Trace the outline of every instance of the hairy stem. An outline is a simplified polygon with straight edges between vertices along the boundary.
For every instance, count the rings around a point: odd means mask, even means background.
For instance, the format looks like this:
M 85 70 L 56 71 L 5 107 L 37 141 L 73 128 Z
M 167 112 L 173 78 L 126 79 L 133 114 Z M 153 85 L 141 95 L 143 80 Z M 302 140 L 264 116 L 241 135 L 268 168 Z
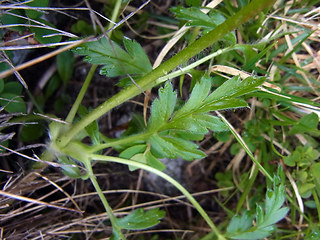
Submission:
M 72 139 L 79 132 L 85 127 L 100 117 L 113 108 L 141 93 L 141 89 L 146 90 L 155 86 L 158 84 L 156 80 L 161 77 L 166 75 L 173 69 L 184 63 L 197 54 L 217 41 L 240 25 L 247 21 L 256 15 L 261 11 L 274 3 L 276 0 L 254 0 L 243 8 L 241 10 L 211 31 L 190 45 L 149 73 L 136 82 L 140 88 L 138 88 L 133 84 L 112 97 L 99 106 L 84 118 L 69 129 L 64 135 L 59 138 L 57 143 L 62 147 L 66 146 Z

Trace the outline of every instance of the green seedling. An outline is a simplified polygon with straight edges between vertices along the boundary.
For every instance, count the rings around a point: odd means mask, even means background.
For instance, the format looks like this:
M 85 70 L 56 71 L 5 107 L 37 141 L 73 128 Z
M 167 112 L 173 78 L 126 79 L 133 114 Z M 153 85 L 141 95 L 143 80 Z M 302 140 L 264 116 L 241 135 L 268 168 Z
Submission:
M 93 162 L 126 164 L 131 171 L 142 169 L 156 174 L 174 185 L 191 203 L 212 230 L 204 239 L 261 239 L 265 238 L 280 239 L 284 238 L 317 239 L 320 230 L 312 222 L 319 222 L 320 216 L 319 191 L 319 144 L 318 115 L 320 107 L 316 97 L 319 84 L 313 74 L 315 68 L 309 72 L 302 67 L 313 63 L 313 59 L 307 58 L 298 66 L 291 63 L 291 58 L 302 51 L 314 32 L 291 18 L 281 18 L 281 22 L 272 20 L 279 15 L 269 15 L 267 19 L 263 9 L 270 7 L 275 1 L 237 1 L 237 6 L 230 1 L 223 1 L 217 10 L 208 10 L 208 15 L 202 12 L 201 1 L 188 0 L 186 4 L 189 8 L 177 6 L 170 10 L 177 19 L 171 22 L 184 24 L 187 29 L 184 36 L 188 46 L 154 69 L 142 46 L 137 41 L 125 38 L 118 42 L 120 36 L 111 36 L 112 30 L 96 41 L 88 42 L 57 58 L 58 74 L 50 80 L 44 92 L 44 100 L 51 98 L 60 85 L 66 86 L 72 73 L 73 54 L 84 56 L 84 60 L 93 65 L 64 123 L 52 122 L 49 127 L 50 139 L 41 159 L 49 161 L 57 159 L 64 174 L 72 178 L 91 181 L 104 206 L 113 229 L 110 239 L 125 239 L 129 232 L 151 228 L 164 219 L 164 212 L 159 209 L 146 210 L 138 209 L 121 217 L 115 215 L 100 187 L 92 168 Z M 226 218 L 212 219 L 196 200 L 183 186 L 162 171 L 167 167 L 161 162 L 161 158 L 180 159 L 191 161 L 206 157 L 205 148 L 197 143 L 213 132 L 215 137 L 227 145 L 232 137 L 238 142 L 232 144 L 231 153 L 237 157 L 240 151 L 246 153 L 237 169 L 235 162 L 223 164 L 231 170 L 217 169 L 218 187 L 235 187 L 231 192 L 225 191 L 219 195 L 227 200 L 215 199 L 227 214 Z M 153 101 L 147 118 L 134 114 L 128 128 L 119 138 L 109 138 L 99 131 L 98 119 L 109 111 L 138 95 L 159 85 L 158 95 Z M 101 75 L 118 79 L 122 89 L 95 109 L 85 108 L 81 104 L 98 64 Z M 302 8 L 312 5 L 312 1 L 307 1 L 303 7 L 297 2 L 287 5 L 279 4 L 276 14 L 306 12 Z M 277 223 L 287 215 L 289 208 L 284 206 L 286 199 L 290 200 L 291 220 L 287 229 L 277 229 Z M 94 27 L 78 21 L 72 29 L 85 34 L 94 33 Z M 226 115 L 232 115 L 236 108 L 239 115 L 249 115 L 242 118 L 238 118 L 231 123 L 218 111 L 227 110 Z M 286 174 L 292 176 L 291 185 L 285 185 L 284 173 L 280 170 L 275 174 L 278 164 L 283 164 Z M 294 201 L 299 193 L 308 208 L 303 213 Z M 122 2 L 115 0 L 112 21 L 116 22 Z M 119 152 L 119 158 L 102 154 L 110 147 Z M 23 11 L 19 15 L 39 18 L 40 13 Z M 192 77 L 188 93 L 183 92 L 188 78 L 183 78 L 187 74 Z M 234 68 L 237 72 L 220 71 L 219 66 Z M 180 87 L 170 81 L 180 76 Z M 302 95 L 307 93 L 313 94 L 312 101 Z M 309 213 L 310 208 L 317 209 L 318 215 Z M 1 95 L 5 88 L 5 80 L 0 87 Z M 250 106 L 254 111 L 249 114 L 245 112 Z M 273 21 L 271 32 L 267 21 Z M 113 28 L 111 24 L 99 30 Z M 10 25 L 10 19 L 3 18 Z M 292 44 L 293 48 L 289 49 L 288 43 Z
M 82 117 L 76 124 L 72 123 L 85 91 L 81 90 L 80 94 L 67 118 L 68 125 L 53 123 L 50 126 L 51 143 L 47 146 L 50 153 L 43 156 L 56 156 L 65 165 L 65 159 L 74 160 L 85 168 L 86 172 L 82 175 L 75 169 L 65 167 L 64 170 L 69 176 L 90 179 L 99 195 L 110 218 L 113 229 L 113 239 L 125 239 L 122 229 L 139 229 L 149 227 L 141 223 L 137 223 L 136 212 L 120 220 L 113 215 L 112 210 L 102 192 L 92 171 L 91 162 L 95 160 L 117 162 L 127 164 L 132 170 L 140 168 L 153 172 L 175 185 L 191 202 L 203 217 L 219 239 L 225 239 L 202 208 L 196 201 L 181 185 L 158 169 L 162 170 L 165 166 L 157 159 L 165 157 L 175 158 L 179 156 L 187 160 L 203 158 L 205 155 L 192 140 L 201 140 L 209 129 L 213 131 L 223 131 L 227 129 L 226 125 L 217 117 L 211 115 L 210 112 L 230 108 L 247 107 L 247 103 L 240 96 L 256 90 L 258 86 L 266 79 L 262 77 L 249 77 L 243 80 L 236 76 L 227 81 L 211 93 L 211 77 L 205 74 L 198 83 L 194 86 L 189 99 L 183 106 L 176 110 L 177 95 L 170 83 L 166 83 L 164 87 L 159 89 L 159 98 L 153 102 L 150 117 L 146 127 L 140 133 L 101 142 L 96 137 L 92 138 L 92 145 L 85 146 L 81 141 L 84 136 L 97 136 L 98 127 L 90 127 L 93 122 L 109 110 L 143 91 L 160 83 L 157 79 L 164 76 L 171 70 L 233 30 L 237 26 L 251 17 L 257 9 L 262 9 L 271 3 L 270 1 L 254 1 L 242 9 L 234 16 L 225 21 L 218 15 L 210 16 L 219 20 L 216 25 L 212 25 L 208 33 L 172 58 L 154 70 L 144 52 L 138 43 L 124 38 L 125 51 L 114 42 L 104 38 L 97 42 L 88 43 L 76 49 L 77 54 L 86 55 L 86 60 L 94 64 L 101 64 L 105 66 L 99 72 L 110 77 L 132 75 L 140 79 L 95 109 L 86 114 L 81 113 Z M 95 154 L 105 148 L 121 146 L 123 150 L 120 156 L 128 158 L 128 160 Z M 159 213 L 154 221 L 150 221 L 151 225 L 156 224 L 163 215 Z M 150 214 L 139 209 L 139 216 L 146 217 Z M 83 88 L 86 89 L 91 78 L 87 78 Z M 129 222 L 131 227 L 126 226 Z

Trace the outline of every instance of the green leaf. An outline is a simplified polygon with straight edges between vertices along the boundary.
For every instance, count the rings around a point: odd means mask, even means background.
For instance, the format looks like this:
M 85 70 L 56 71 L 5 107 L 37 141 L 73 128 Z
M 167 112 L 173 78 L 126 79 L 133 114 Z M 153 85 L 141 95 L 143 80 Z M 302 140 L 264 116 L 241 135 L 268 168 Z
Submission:
M 66 51 L 57 55 L 57 69 L 60 77 L 63 81 L 63 82 L 65 86 L 70 79 L 73 73 L 74 57 L 72 52 L 70 51 Z
M 43 125 L 41 124 L 28 124 L 24 125 L 19 135 L 19 139 L 24 142 L 26 142 L 33 141 L 38 139 L 44 134 L 45 130 Z
M 24 16 L 24 12 L 22 10 L 18 9 L 16 9 L 8 11 L 8 13 L 2 15 L 0 19 L 3 26 L 7 25 L 18 24 L 24 24 L 26 23 L 26 19 L 18 16 Z M 8 29 L 15 31 L 22 31 L 26 28 L 22 26 L 15 26 L 13 27 L 8 27 Z M 10 15 L 13 14 L 15 15 Z
M 200 159 L 206 156 L 202 151 L 198 150 L 198 146 L 196 144 L 186 140 L 180 138 L 165 136 L 159 136 L 158 134 L 157 134 L 152 135 L 148 140 L 148 141 L 151 145 L 152 146 L 151 151 L 156 157 L 163 158 L 167 157 L 168 158 L 176 158 L 179 156 L 184 159 L 190 161 L 196 159 Z
M 121 158 L 130 159 L 135 155 L 139 153 L 141 153 L 145 152 L 145 151 L 147 147 L 147 145 L 145 144 L 138 144 L 140 145 L 135 145 L 126 149 L 120 153 L 119 157 Z
M 148 137 L 143 141 L 150 144 L 151 148 L 150 151 L 155 158 L 176 158 L 180 157 L 186 160 L 200 159 L 206 156 L 203 152 L 199 150 L 197 145 L 191 141 L 202 140 L 205 134 L 210 130 L 217 132 L 229 130 L 228 128 L 218 117 L 210 115 L 209 111 L 234 107 L 243 107 L 248 105 L 244 100 L 238 98 L 241 94 L 245 94 L 256 89 L 256 88 L 263 81 L 262 77 L 258 79 L 248 78 L 242 81 L 238 76 L 228 81 L 210 95 L 211 85 L 211 79 L 208 75 L 204 75 L 194 86 L 189 99 L 182 107 L 175 112 L 177 99 L 177 95 L 171 84 L 167 82 L 164 87 L 159 89 L 159 97 L 153 101 L 151 108 L 151 115 L 148 121 L 146 132 Z M 141 152 L 135 152 L 130 158 L 134 156 L 135 160 L 150 164 L 147 159 L 145 152 L 143 157 Z M 155 163 L 154 167 L 160 169 L 156 165 L 160 163 L 154 161 L 154 158 L 149 158 Z M 129 151 L 137 148 L 130 148 Z
M 145 210 L 141 208 L 138 209 L 133 211 L 128 215 L 125 217 L 119 219 L 118 217 L 117 222 L 117 223 L 120 228 L 130 230 L 139 230 L 146 229 L 152 227 L 156 225 L 160 222 L 159 220 L 163 218 L 165 214 L 165 212 L 161 210 L 157 209 L 152 209 L 147 211 L 143 211 Z
M 315 184 L 311 183 L 301 183 L 299 184 L 298 185 L 298 189 L 301 196 L 301 197 L 305 198 L 309 198 L 311 196 L 312 192 L 313 189 L 315 188 Z
M 293 126 L 290 130 L 288 134 L 292 135 L 300 133 L 310 133 L 320 135 L 320 131 L 318 129 L 319 118 L 317 114 L 313 113 L 311 113 L 303 117 L 298 121 L 297 125 Z
M 265 80 L 265 77 L 260 77 L 256 78 L 252 77 L 249 77 L 243 80 L 241 80 L 240 76 L 234 76 L 234 77 L 225 82 L 210 95 L 206 100 L 206 102 L 218 101 L 222 99 L 235 98 L 253 91 L 257 90 L 257 87 L 262 84 Z
M 209 114 L 190 114 L 190 115 L 180 119 L 178 118 L 174 118 L 170 123 L 166 125 L 165 129 L 174 129 L 179 130 L 185 132 L 191 132 L 200 134 L 204 134 L 208 133 L 208 129 L 219 132 L 228 130 L 227 126 L 217 117 L 213 116 Z
M 130 147 L 126 149 L 120 153 L 119 157 L 133 160 L 142 163 L 146 164 L 161 171 L 165 170 L 165 166 L 163 163 L 153 156 L 146 144 L 139 144 Z M 130 171 L 135 171 L 133 170 L 139 169 L 138 168 L 131 166 L 129 166 Z
M 44 25 L 34 25 L 34 27 L 30 27 L 30 30 L 35 33 L 35 37 L 40 43 L 44 44 L 57 43 L 61 41 L 62 37 L 59 31 L 55 30 L 55 26 L 52 24 L 42 19 L 41 19 L 36 20 L 40 22 Z
M 127 51 L 123 50 L 118 44 L 106 38 L 103 38 L 98 41 L 94 42 L 89 42 L 75 49 L 75 52 L 80 55 L 86 55 L 85 60 L 90 63 L 104 65 L 100 70 L 100 74 L 103 74 L 109 77 L 124 76 L 128 74 L 133 75 L 143 75 L 151 71 L 152 67 L 150 62 L 147 56 L 142 48 L 136 41 L 128 39 L 123 40 L 125 47 Z
M 176 158 L 179 156 L 186 160 L 191 160 L 205 157 L 204 153 L 198 150 L 197 145 L 191 142 L 193 140 L 201 140 L 208 130 L 217 131 L 224 131 L 228 130 L 227 126 L 218 118 L 209 114 L 208 112 L 219 109 L 223 109 L 231 107 L 243 107 L 248 105 L 245 101 L 236 97 L 256 89 L 257 86 L 260 85 L 263 79 L 248 78 L 242 81 L 237 77 L 230 80 L 225 83 L 213 93 L 209 94 L 211 89 L 211 79 L 207 74 L 201 78 L 200 82 L 196 83 L 191 93 L 189 100 L 178 110 L 174 113 L 175 104 L 177 100 L 177 96 L 172 87 L 168 82 L 164 88 L 160 88 L 159 93 L 159 98 L 153 101 L 151 112 L 151 116 L 148 123 L 147 131 L 156 133 L 147 140 L 151 145 L 151 151 L 157 157 L 166 158 Z
M 172 86 L 168 81 L 164 87 L 159 89 L 159 98 L 155 99 L 152 104 L 151 111 L 151 116 L 149 120 L 148 127 L 149 131 L 155 131 L 165 125 L 171 116 L 174 110 L 177 99 L 177 94 L 173 90 Z
M 170 9 L 176 16 L 179 20 L 180 19 L 188 21 L 186 26 L 198 26 L 206 28 L 206 32 L 211 30 L 217 26 L 225 21 L 225 17 L 220 13 L 218 11 L 212 10 L 210 11 L 208 15 L 204 13 L 197 7 L 183 8 L 185 7 L 177 6 L 179 7 L 174 7 Z M 234 44 L 236 43 L 236 38 L 234 32 L 230 32 L 224 36 L 223 40 L 226 40 Z
M 209 111 L 213 111 L 229 109 L 244 108 L 248 107 L 248 105 L 246 101 L 240 98 L 232 98 L 228 99 L 221 99 L 217 101 L 213 101 L 208 103 L 198 110 L 202 112 L 204 111 L 206 112 Z
M 208 96 L 209 93 L 211 89 L 211 79 L 208 75 L 204 75 L 201 79 L 199 83 L 198 81 L 193 88 L 189 99 L 188 100 L 180 110 L 175 114 L 175 118 L 179 118 L 188 114 L 190 114 L 190 112 L 198 110 L 205 102 L 205 100 Z
M 70 96 L 66 94 L 62 94 L 55 102 L 54 104 L 54 108 L 55 112 L 62 112 L 71 101 L 71 100 Z
M 161 171 L 165 170 L 166 168 L 166 166 L 160 161 L 155 157 L 152 155 L 151 151 L 147 151 L 145 154 L 146 161 L 148 165 L 152 167 Z
M 57 158 L 60 164 L 61 163 L 62 172 L 67 176 L 71 178 L 80 178 L 84 176 L 81 173 L 79 168 L 75 164 L 74 160 L 73 160 L 66 156 L 61 156 Z
M 144 121 L 143 117 L 142 116 L 137 114 L 133 114 L 132 117 L 131 122 L 130 120 L 129 125 L 126 131 L 121 135 L 122 137 L 129 136 L 131 135 L 140 133 L 144 131 L 146 127 Z
M 0 93 L 3 92 L 4 88 L 4 80 L 2 79 L 0 79 Z
M 314 178 L 320 178 L 320 164 L 319 162 L 317 163 L 312 165 L 311 168 L 311 173 Z
M 231 220 L 227 228 L 227 233 L 234 233 L 238 232 L 240 233 L 245 231 L 251 227 L 249 226 L 252 226 L 253 217 L 252 214 L 251 215 L 249 211 L 246 211 L 242 216 L 238 215 L 235 215 Z
M 45 88 L 44 95 L 45 99 L 47 99 L 51 96 L 52 96 L 55 91 L 61 86 L 61 80 L 58 75 L 59 74 L 55 74 L 49 79 L 48 83 Z
M 5 92 L 0 95 L 0 106 L 5 107 L 5 110 L 9 113 L 18 113 L 16 112 L 26 113 L 27 109 L 26 105 L 23 99 L 15 94 Z
M 274 230 L 271 226 L 270 228 L 262 229 L 253 229 L 253 232 L 247 231 L 249 232 L 242 233 L 238 235 L 236 236 L 238 237 L 232 237 L 230 238 L 236 239 L 251 240 L 258 239 L 262 239 L 267 237 L 271 234 L 269 233 Z
M 147 164 L 147 160 L 145 156 L 146 155 L 142 153 L 138 153 L 140 154 L 137 154 L 130 158 L 132 160 L 140 163 Z M 140 168 L 129 165 L 129 170 L 132 171 L 139 169 Z
M 194 7 L 186 8 L 179 6 L 178 7 L 174 7 L 170 9 L 175 15 L 178 19 L 186 20 L 189 21 L 188 25 L 191 26 L 196 26 L 211 27 L 215 27 L 216 25 L 215 23 L 211 21 L 210 17 L 204 13 L 198 8 Z
M 287 166 L 294 167 L 299 160 L 300 158 L 300 154 L 296 152 L 294 152 L 289 156 L 287 156 L 283 158 L 284 162 Z
M 306 240 L 316 240 L 320 239 L 320 230 L 318 229 L 313 230 L 310 234 L 308 234 L 305 239 Z
M 49 2 L 49 0 L 34 0 L 32 1 L 27 3 L 26 5 L 33 7 L 47 7 Z M 32 19 L 36 19 L 42 16 L 43 14 L 42 12 L 38 10 L 34 10 L 26 9 L 25 11 L 28 17 Z
M 87 22 L 83 20 L 78 20 L 76 23 L 71 26 L 71 30 L 72 32 L 77 34 L 79 33 L 85 36 L 94 35 L 95 33 L 95 31 L 92 24 Z
M 293 152 L 292 154 L 286 157 L 284 157 L 284 160 L 285 164 L 292 167 L 296 165 L 300 167 L 304 167 L 309 166 L 313 163 L 313 161 L 317 159 L 319 155 L 319 152 L 315 149 L 311 147 L 305 146 L 298 146 Z
M 227 229 L 227 236 L 233 239 L 261 239 L 267 237 L 274 231 L 276 223 L 285 217 L 289 209 L 286 207 L 282 207 L 285 199 L 283 183 L 279 185 L 274 184 L 274 190 L 268 189 L 266 195 L 266 201 L 264 210 L 261 205 L 257 205 L 256 214 L 256 225 L 251 227 L 247 225 L 249 225 L 249 221 L 253 219 L 246 216 L 250 213 L 247 212 L 241 217 L 237 215 L 233 217 Z
M 3 92 L 6 93 L 11 93 L 16 95 L 20 95 L 22 92 L 23 87 L 22 86 L 19 82 L 14 82 L 13 81 L 9 82 L 5 83 L 5 84 Z
M 200 6 L 201 4 L 201 0 L 187 0 L 185 1 L 188 6 Z

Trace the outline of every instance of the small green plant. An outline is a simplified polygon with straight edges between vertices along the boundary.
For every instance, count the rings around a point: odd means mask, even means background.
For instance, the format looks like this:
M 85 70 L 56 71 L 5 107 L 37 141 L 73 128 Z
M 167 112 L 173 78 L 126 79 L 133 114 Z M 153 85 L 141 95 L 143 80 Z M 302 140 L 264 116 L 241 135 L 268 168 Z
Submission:
M 282 170 L 278 171 L 278 176 L 274 178 L 274 184 L 273 189 L 268 189 L 266 193 L 266 200 L 264 206 L 260 205 L 256 205 L 256 213 L 253 215 L 251 211 L 246 211 L 240 215 L 236 215 L 232 218 L 230 223 L 227 229 L 227 236 L 233 239 L 262 239 L 268 237 L 274 230 L 275 224 L 286 216 L 289 210 L 287 207 L 281 207 L 284 203 L 285 199 L 284 182 L 284 175 Z M 255 219 L 255 224 L 253 227 L 252 224 L 254 217 Z
M 211 31 L 169 60 L 153 70 L 149 61 L 139 44 L 128 39 L 124 39 L 125 51 L 113 41 L 103 38 L 97 42 L 88 43 L 76 49 L 77 54 L 86 55 L 85 60 L 91 63 L 104 65 L 100 72 L 110 77 L 121 76 L 129 76 L 133 83 L 92 111 L 87 114 L 77 123 L 72 124 L 83 96 L 82 91 L 66 119 L 68 125 L 56 123 L 50 124 L 50 134 L 51 142 L 43 156 L 44 160 L 53 160 L 56 156 L 62 164 L 69 164 L 76 160 L 86 169 L 84 174 L 75 166 L 62 168 L 68 176 L 85 179 L 90 178 L 104 205 L 113 227 L 113 239 L 125 239 L 122 229 L 138 229 L 150 227 L 157 223 L 159 218 L 163 217 L 162 213 L 153 214 L 139 210 L 133 212 L 125 218 L 119 219 L 115 217 L 94 176 L 91 165 L 91 161 L 107 161 L 127 164 L 131 170 L 141 168 L 157 174 L 173 184 L 185 195 L 203 217 L 219 239 L 225 239 L 218 229 L 195 199 L 178 183 L 170 177 L 161 172 L 165 167 L 158 159 L 166 157 L 171 158 L 181 157 L 186 160 L 202 159 L 205 155 L 193 141 L 202 139 L 209 129 L 213 131 L 223 131 L 227 129 L 226 125 L 217 117 L 208 114 L 213 111 L 248 106 L 241 96 L 257 89 L 264 81 L 265 77 L 248 77 L 242 80 L 239 76 L 235 76 L 224 83 L 210 94 L 213 79 L 206 74 L 194 86 L 189 99 L 185 104 L 176 108 L 177 96 L 170 83 L 166 83 L 164 87 L 159 89 L 159 98 L 154 101 L 151 108 L 151 114 L 146 127 L 139 132 L 117 139 L 99 139 L 98 128 L 93 125 L 95 120 L 114 107 L 147 89 L 167 80 L 166 75 L 174 68 L 207 47 L 245 21 L 256 12 L 256 8 L 261 9 L 270 4 L 269 1 L 261 2 L 253 1 L 234 16 L 223 22 L 223 18 L 217 14 L 218 22 L 213 17 L 207 21 L 217 22 L 211 26 Z M 95 153 L 110 147 L 116 147 L 121 149 L 120 158 L 105 156 Z M 87 135 L 92 138 L 92 146 L 84 145 L 80 140 Z M 151 216 L 155 220 L 142 223 L 137 217 L 144 218 Z M 88 86 L 85 82 L 83 90 Z M 165 77 L 160 82 L 159 77 Z
M 273 5 L 273 0 L 238 1 L 237 6 L 225 1 L 221 3 L 222 10 L 214 10 L 200 6 L 202 1 L 185 1 L 188 7 L 178 6 L 171 8 L 171 12 L 188 32 L 184 35 L 187 46 L 167 61 L 154 68 L 143 48 L 137 41 L 125 37 L 119 42 L 119 36 L 113 36 L 112 26 L 118 17 L 122 1 L 115 1 L 110 26 L 101 26 L 99 31 L 110 30 L 98 39 L 88 41 L 69 52 L 57 56 L 57 74 L 50 79 L 43 93 L 36 99 L 43 107 L 60 87 L 65 88 L 73 72 L 74 54 L 82 56 L 92 66 L 72 107 L 64 121 L 52 121 L 49 125 L 49 140 L 40 159 L 49 162 L 57 160 L 64 174 L 71 178 L 91 181 L 104 207 L 112 227 L 111 239 L 124 239 L 133 231 L 146 229 L 156 226 L 164 217 L 166 213 L 158 208 L 147 210 L 139 208 L 121 217 L 115 214 L 100 186 L 93 169 L 93 163 L 120 163 L 128 166 L 131 171 L 142 169 L 155 174 L 172 184 L 186 197 L 212 230 L 202 239 L 261 239 L 273 236 L 280 238 L 300 235 L 293 232 L 297 211 L 311 226 L 302 232 L 307 239 L 312 239 L 319 234 L 318 227 L 312 224 L 314 217 L 303 212 L 300 199 L 304 197 L 306 207 L 317 209 L 320 220 L 319 145 L 317 141 L 319 134 L 318 126 L 319 118 L 315 113 L 307 114 L 299 120 L 285 114 L 287 110 L 301 114 L 302 110 L 319 109 L 319 103 L 293 95 L 291 90 L 300 90 L 295 86 L 283 87 L 286 80 L 291 81 L 290 76 L 294 76 L 302 82 L 309 76 L 304 70 L 287 64 L 287 60 L 298 51 L 313 32 L 306 28 L 287 32 L 280 26 L 270 33 L 265 23 L 266 15 L 262 12 Z M 207 157 L 206 153 L 197 143 L 212 133 L 217 139 L 226 143 L 236 140 L 229 149 L 234 158 L 225 171 L 215 174 L 218 186 L 230 188 L 220 194 L 225 201 L 216 200 L 229 216 L 217 224 L 182 184 L 163 172 L 166 168 L 161 159 L 168 158 L 174 161 L 178 158 L 190 161 Z M 147 114 L 142 117 L 133 117 L 127 130 L 118 138 L 106 137 L 99 129 L 98 119 L 111 110 L 142 93 L 148 98 L 148 90 L 160 86 L 150 108 L 144 107 Z M 49 1 L 35 1 L 27 4 L 33 8 L 16 12 L 8 10 L 1 20 L 15 31 L 21 31 L 21 27 L 27 27 L 34 33 L 37 40 L 42 44 L 59 42 L 57 31 L 47 27 L 34 27 L 35 23 L 44 26 L 41 12 L 35 11 L 47 6 Z M 98 65 L 100 65 L 100 74 L 110 78 L 119 79 L 120 91 L 94 109 L 83 107 L 82 102 Z M 18 85 L 7 80 L 0 80 L 0 104 L 7 113 L 26 112 L 26 105 L 21 96 L 22 86 L 13 89 L 10 85 Z M 231 113 L 237 109 L 244 110 L 258 106 L 253 115 L 245 118 L 244 131 L 240 134 L 232 125 L 219 111 Z M 80 20 L 71 28 L 74 32 L 86 35 L 96 33 L 94 28 Z M 286 217 L 290 207 L 284 207 L 287 198 L 290 203 L 291 225 L 286 231 L 277 229 L 277 223 Z M 292 33 L 299 35 L 289 43 L 295 44 L 291 50 L 286 51 L 286 43 L 273 41 Z M 33 140 L 28 138 L 35 129 L 29 125 L 21 133 L 20 139 Z M 192 76 L 188 94 L 182 93 L 187 73 Z M 239 173 L 239 166 L 245 154 L 253 161 L 243 165 L 244 172 Z M 105 153 L 110 147 L 119 152 L 118 158 Z M 302 147 L 294 140 L 297 135 L 301 141 L 305 140 L 309 143 Z M 58 101 L 54 104 L 58 113 L 65 101 Z M 180 76 L 179 88 L 170 80 Z M 289 178 L 292 188 L 285 183 L 285 174 Z M 226 203 L 234 204 L 235 211 L 229 209 Z M 310 84 L 308 91 L 312 92 L 314 86 Z M 254 185 L 261 180 L 267 184 Z M 232 200 L 233 195 L 237 197 L 236 204 Z M 316 84 L 316 79 L 310 76 L 311 81 Z M 3 141 L 10 137 L 3 134 Z M 240 35 L 246 44 L 238 40 Z M 25 25 L 27 16 L 29 25 Z

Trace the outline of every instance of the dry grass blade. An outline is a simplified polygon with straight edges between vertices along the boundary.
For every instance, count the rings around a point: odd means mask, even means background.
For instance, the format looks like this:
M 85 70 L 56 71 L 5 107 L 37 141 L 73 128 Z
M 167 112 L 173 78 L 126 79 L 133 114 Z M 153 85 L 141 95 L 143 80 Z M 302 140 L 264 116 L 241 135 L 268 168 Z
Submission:
M 34 173 L 47 181 L 52 185 L 55 187 L 61 192 L 67 196 L 67 197 L 74 205 L 79 212 L 83 212 L 73 198 L 57 184 L 52 181 L 46 177 L 42 175 L 39 173 L 36 172 Z
M 26 197 L 13 194 L 0 190 L 0 195 L 10 198 L 22 201 L 28 202 L 39 205 L 44 205 L 48 207 L 56 208 L 57 209 L 70 211 L 79 213 L 83 213 L 84 212 L 77 209 L 74 209 L 61 206 L 59 206 L 48 203 L 34 199 L 33 199 Z
M 209 70 L 209 72 L 220 72 L 232 75 L 232 76 L 236 76 L 238 75 L 243 79 L 247 78 L 251 76 L 253 76 L 252 75 L 242 70 L 239 70 L 235 68 L 227 66 L 221 65 L 213 65 Z M 281 88 L 275 85 L 268 82 L 264 82 L 263 85 L 264 86 L 271 88 L 279 92 L 281 92 Z
M 0 78 L 5 78 L 9 76 L 16 71 L 19 71 L 23 69 L 27 68 L 43 61 L 47 59 L 55 56 L 63 52 L 73 48 L 87 41 L 92 38 L 86 38 L 84 39 L 75 41 L 70 44 L 71 43 L 66 43 L 70 45 L 68 45 L 62 48 L 56 50 L 38 58 L 31 60 L 18 66 L 13 69 L 11 69 L 4 71 L 1 73 L 0 74 Z M 40 46 L 43 47 L 43 45 Z

